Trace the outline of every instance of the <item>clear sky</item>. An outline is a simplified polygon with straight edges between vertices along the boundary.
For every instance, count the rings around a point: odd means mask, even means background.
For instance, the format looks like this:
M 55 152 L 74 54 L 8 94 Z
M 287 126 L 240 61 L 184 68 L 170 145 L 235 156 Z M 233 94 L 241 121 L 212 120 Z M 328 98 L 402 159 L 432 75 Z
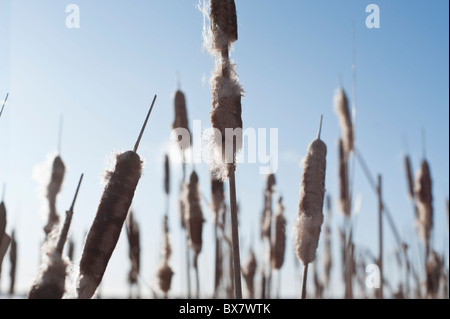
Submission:
M 61 155 L 67 167 L 63 188 L 57 204 L 60 215 L 69 207 L 80 175 L 85 174 L 75 211 L 71 232 L 75 242 L 75 262 L 79 261 L 84 236 L 94 217 L 103 188 L 101 177 L 111 152 L 132 149 L 153 96 L 158 93 L 158 99 L 139 150 L 146 165 L 132 205 L 141 228 L 142 252 L 141 277 L 156 290 L 155 270 L 160 256 L 162 221 L 165 204 L 163 193 L 163 157 L 170 144 L 170 128 L 174 117 L 173 102 L 177 71 L 187 99 L 189 120 L 202 120 L 202 128 L 210 127 L 211 94 L 208 81 L 215 61 L 202 47 L 203 18 L 196 0 L 139 1 L 83 0 L 60 1 L 2 0 L 0 4 L 0 99 L 10 92 L 9 102 L 0 120 L 0 184 L 6 184 L 7 230 L 17 229 L 18 249 L 17 290 L 25 294 L 37 274 L 40 244 L 46 219 L 43 213 L 39 179 L 43 163 L 56 154 L 59 118 L 64 115 Z M 338 231 L 344 220 L 337 210 L 337 142 L 340 132 L 333 106 L 333 97 L 340 75 L 343 87 L 352 97 L 352 23 L 355 27 L 357 72 L 357 145 L 374 174 L 383 174 L 383 193 L 400 233 L 412 247 L 411 254 L 418 264 L 418 252 L 424 247 L 416 241 L 412 208 L 408 199 L 402 156 L 406 150 L 411 155 L 414 170 L 418 170 L 422 156 L 422 128 L 426 133 L 426 155 L 431 167 L 435 213 L 434 248 L 448 251 L 448 222 L 444 205 L 449 193 L 449 82 L 448 1 L 283 0 L 278 2 L 263 0 L 237 0 L 239 38 L 232 53 L 246 95 L 242 102 L 244 128 L 279 128 L 279 167 L 277 173 L 277 195 L 284 195 L 288 225 L 288 242 L 283 270 L 283 297 L 297 297 L 300 290 L 300 269 L 295 268 L 293 241 L 302 169 L 300 165 L 309 144 L 316 136 L 320 114 L 324 115 L 322 138 L 328 146 L 326 187 L 334 203 L 333 227 L 334 267 L 332 283 L 333 295 L 342 296 Z M 263 253 L 258 239 L 264 181 L 255 164 L 243 164 L 238 167 L 237 188 L 240 211 L 241 251 L 244 261 L 252 242 L 258 257 Z M 356 221 L 356 246 L 377 253 L 377 199 L 360 168 L 355 166 L 355 194 L 362 197 L 361 211 Z M 170 220 L 173 249 L 171 263 L 175 273 L 172 294 L 179 295 L 184 288 L 184 239 L 180 231 L 177 202 L 181 168 L 172 166 Z M 128 289 L 126 279 L 130 267 L 126 237 L 122 234 L 105 274 L 102 291 L 107 296 L 126 296 Z M 210 209 L 204 204 L 204 248 L 199 260 L 203 296 L 210 296 L 213 288 L 213 229 Z M 385 222 L 385 260 L 391 282 L 395 285 L 400 274 L 394 257 L 395 241 Z M 381 29 L 366 29 L 366 6 L 371 3 L 380 5 Z M 81 21 L 80 29 L 67 29 L 65 7 L 71 3 L 79 5 Z M 206 164 L 197 165 L 202 193 L 210 197 L 209 171 Z M 9 259 L 5 258 L 0 286 L 3 292 L 9 283 Z M 142 285 L 143 296 L 150 296 L 149 289 Z

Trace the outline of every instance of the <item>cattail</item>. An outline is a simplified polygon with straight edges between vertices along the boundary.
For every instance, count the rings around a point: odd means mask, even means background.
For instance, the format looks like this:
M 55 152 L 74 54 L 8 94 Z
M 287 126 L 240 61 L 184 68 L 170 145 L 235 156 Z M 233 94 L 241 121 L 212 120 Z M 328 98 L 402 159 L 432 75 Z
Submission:
M 198 176 L 194 170 L 190 177 L 190 181 L 188 187 L 187 197 L 186 224 L 188 232 L 189 245 L 193 249 L 194 253 L 194 261 L 193 265 L 195 269 L 197 277 L 197 298 L 199 298 L 199 284 L 198 261 L 198 257 L 202 249 L 202 236 L 204 219 L 202 210 L 201 205 L 201 196 L 200 196 L 198 183 L 199 181 Z
M 318 271 L 317 263 L 314 263 L 313 271 L 313 275 L 315 291 L 315 299 L 322 299 L 323 297 L 323 291 L 324 287 L 322 283 L 319 278 Z
M 172 253 L 171 243 L 170 245 L 169 231 L 168 216 L 166 215 L 163 220 L 163 229 L 164 233 L 163 240 L 163 245 L 162 262 L 161 262 L 157 272 L 159 286 L 162 292 L 167 296 L 168 291 L 170 290 L 171 284 L 171 280 L 174 273 L 169 265 L 169 260 Z
M 325 221 L 325 230 L 324 234 L 325 240 L 324 262 L 324 283 L 325 287 L 328 287 L 330 280 L 332 265 L 331 232 L 331 226 L 330 228 L 332 210 L 331 207 L 331 200 L 329 195 L 327 195 L 326 199 L 327 213 L 327 217 Z
M 249 296 L 250 299 L 254 299 L 255 294 L 254 285 L 254 279 L 256 272 L 257 267 L 257 263 L 255 255 L 252 249 L 249 254 L 248 258 L 244 267 L 242 270 L 242 273 L 246 283 L 247 289 Z
M 186 203 L 185 199 L 187 196 L 188 189 L 188 185 L 186 183 L 182 182 L 181 184 L 180 191 L 180 195 L 178 203 L 179 203 L 180 223 L 182 229 L 186 229 Z
M 265 200 L 264 205 L 264 209 L 262 219 L 262 237 L 267 238 L 270 242 L 271 238 L 272 218 L 272 195 L 273 195 L 276 182 L 275 175 L 273 174 L 268 174 L 266 182 L 266 187 L 264 193 L 264 198 Z
M 344 143 L 341 138 L 339 141 L 339 203 L 341 212 L 348 218 L 350 215 L 349 189 L 348 170 L 348 162 L 345 154 Z
M 427 279 L 426 281 L 427 285 L 427 297 L 431 299 L 436 298 L 439 290 L 439 286 L 441 278 L 443 266 L 443 262 L 441 257 L 434 251 L 432 251 L 426 265 L 426 269 Z
M 214 129 L 211 142 L 211 149 L 213 154 L 212 171 L 219 179 L 229 179 L 232 229 L 234 276 L 235 285 L 235 299 L 242 299 L 241 280 L 241 271 L 239 245 L 235 179 L 236 161 L 236 154 L 241 149 L 243 137 L 242 130 L 243 125 L 241 100 L 243 91 L 235 71 L 235 66 L 230 63 L 229 50 L 238 37 L 237 32 L 237 21 L 236 8 L 234 0 L 210 0 L 210 29 L 211 53 L 217 58 L 216 69 L 211 80 L 212 100 L 211 122 Z
M 409 198 L 413 200 L 415 198 L 414 185 L 414 180 L 413 176 L 411 163 L 410 158 L 408 155 L 405 155 L 404 157 L 405 171 L 407 177 L 408 191 Z
M 129 274 L 128 280 L 131 286 L 132 285 L 137 283 L 140 269 L 140 237 L 139 226 L 137 222 L 134 218 L 133 211 L 130 211 L 127 217 L 125 222 L 126 230 L 129 246 L 129 258 L 131 262 L 131 268 Z
M 282 196 L 279 199 L 279 207 L 277 212 L 274 217 L 275 221 L 275 234 L 271 253 L 271 265 L 273 269 L 279 270 L 282 266 L 284 262 L 286 239 L 285 226 L 286 228 L 286 219 L 284 215 L 284 206 L 282 203 Z
M 194 251 L 196 256 L 194 259 L 196 265 L 196 260 L 198 256 L 202 249 L 202 234 L 204 219 L 202 210 L 201 205 L 201 200 L 198 183 L 199 181 L 198 176 L 194 170 L 190 177 L 190 182 L 188 186 L 187 201 L 186 200 L 187 208 L 186 212 L 187 214 L 186 218 L 188 229 L 189 243 L 191 247 Z
M 426 160 L 423 160 L 422 163 L 421 168 L 417 174 L 416 182 L 415 187 L 415 192 L 417 204 L 418 212 L 418 219 L 417 221 L 419 230 L 419 234 L 422 239 L 428 243 L 429 242 L 433 225 L 432 187 L 432 183 L 429 166 Z
M 175 117 L 174 121 L 172 125 L 172 129 L 176 129 L 181 128 L 186 130 L 189 132 L 188 120 L 187 113 L 186 100 L 185 96 L 183 92 L 179 90 L 177 90 L 175 94 L 174 101 Z
M 16 271 L 17 259 L 17 243 L 15 237 L 15 231 L 13 230 L 11 234 L 11 238 L 10 255 L 10 265 L 11 263 L 10 270 L 10 278 L 9 295 L 11 296 L 14 294 L 15 288 Z
M 49 235 L 42 248 L 43 256 L 43 262 L 41 271 L 28 293 L 28 299 L 61 299 L 65 291 L 65 287 L 66 269 L 69 262 L 63 255 L 64 244 L 65 244 L 72 219 L 74 207 L 83 177 L 83 175 L 81 175 L 75 195 L 70 208 L 66 213 L 66 216 L 64 224 L 59 235 L 57 234 L 58 228 L 54 227 Z
M 304 266 L 304 273 L 302 294 L 302 298 L 306 298 L 306 279 L 308 264 L 315 260 L 323 219 L 323 208 L 325 188 L 325 182 L 326 160 L 327 148 L 324 142 L 320 138 L 321 129 L 319 129 L 318 138 L 309 145 L 308 154 L 304 162 L 304 170 L 302 178 L 300 194 L 300 200 L 297 223 L 297 246 L 296 250 L 297 256 Z
M 102 280 L 104 273 L 119 238 L 124 223 L 133 199 L 136 188 L 142 173 L 142 160 L 136 152 L 152 110 L 156 100 L 156 95 L 148 113 L 133 151 L 125 152 L 117 156 L 114 171 L 108 173 L 107 183 L 100 201 L 95 218 L 86 238 L 80 263 L 80 272 L 77 290 L 79 299 L 89 299 L 94 295 L 95 291 Z
M 214 220 L 217 221 L 219 217 L 219 213 L 224 207 L 225 196 L 224 191 L 224 184 L 222 180 L 218 180 L 212 176 L 211 179 L 211 194 L 212 198 L 211 205 L 211 209 L 214 214 Z
M 339 88 L 335 94 L 334 101 L 335 111 L 338 117 L 341 130 L 341 134 L 343 138 L 343 141 L 345 153 L 345 157 L 348 158 L 348 154 L 353 151 L 354 145 L 354 136 L 348 100 L 346 94 L 342 88 Z
M 11 241 L 11 237 L 5 232 L 7 220 L 6 217 L 6 207 L 4 202 L 3 200 L 0 204 L 0 277 L 1 279 L 2 265 L 3 259 L 7 251 Z
M 74 249 L 75 244 L 72 238 L 70 238 L 68 244 L 68 249 L 67 256 L 70 261 L 73 261 L 74 259 Z
M 169 157 L 166 153 L 165 157 L 164 170 L 164 189 L 167 196 L 169 196 L 170 190 L 170 162 Z
M 46 234 L 49 234 L 53 227 L 59 223 L 59 216 L 56 210 L 56 199 L 61 189 L 62 184 L 64 179 L 65 171 L 65 166 L 60 156 L 56 156 L 53 162 L 50 182 L 49 183 L 47 189 L 47 197 L 49 205 L 49 212 L 47 225 L 45 226 L 44 230 Z
M 158 284 L 161 290 L 162 291 L 167 295 L 168 291 L 170 290 L 172 278 L 174 274 L 174 273 L 166 260 L 163 260 L 158 269 L 157 274 L 158 280 Z

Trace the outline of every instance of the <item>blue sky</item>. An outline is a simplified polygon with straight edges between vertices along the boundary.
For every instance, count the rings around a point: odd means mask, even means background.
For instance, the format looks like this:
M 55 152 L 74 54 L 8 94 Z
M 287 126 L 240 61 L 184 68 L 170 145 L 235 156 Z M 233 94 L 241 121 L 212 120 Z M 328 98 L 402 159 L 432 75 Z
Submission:
M 62 157 L 68 167 L 58 206 L 60 213 L 68 208 L 81 172 L 85 176 L 76 207 L 71 231 L 76 244 L 76 260 L 80 257 L 83 238 L 93 219 L 103 188 L 101 177 L 110 152 L 131 150 L 153 96 L 158 93 L 158 99 L 139 151 L 147 164 L 132 204 L 142 231 L 143 250 L 142 277 L 148 284 L 155 285 L 154 272 L 160 255 L 162 217 L 164 210 L 162 179 L 163 155 L 169 143 L 170 127 L 173 120 L 173 94 L 176 88 L 176 72 L 180 75 L 181 87 L 187 96 L 189 120 L 201 120 L 204 128 L 209 128 L 210 98 L 209 78 L 215 62 L 202 46 L 203 17 L 197 8 L 198 0 L 140 1 L 95 1 L 5 0 L 0 3 L 0 99 L 10 92 L 10 100 L 0 122 L 0 184 L 7 183 L 8 230 L 16 228 L 19 245 L 17 289 L 26 292 L 37 273 L 39 248 L 45 222 L 41 212 L 42 202 L 39 198 L 38 167 L 56 152 L 59 117 L 63 115 Z M 279 128 L 279 161 L 277 193 L 284 195 L 289 232 L 286 261 L 283 271 L 283 295 L 294 298 L 299 294 L 300 274 L 293 264 L 292 230 L 296 217 L 302 168 L 299 162 L 305 157 L 308 144 L 315 138 L 320 114 L 324 115 L 322 138 L 328 145 L 326 188 L 334 200 L 333 228 L 335 267 L 332 284 L 333 292 L 339 296 L 342 291 L 339 270 L 337 229 L 344 221 L 337 211 L 337 143 L 339 128 L 332 102 L 339 75 L 350 98 L 352 86 L 352 23 L 355 27 L 357 64 L 357 145 L 373 173 L 383 175 L 385 200 L 402 235 L 418 251 L 422 246 L 416 244 L 413 213 L 407 197 L 402 158 L 404 151 L 410 152 L 415 170 L 419 168 L 422 155 L 421 129 L 425 129 L 427 156 L 431 166 L 435 212 L 435 247 L 441 252 L 449 234 L 445 206 L 449 182 L 448 1 L 368 1 L 346 0 L 297 1 L 237 0 L 239 38 L 232 53 L 246 95 L 243 101 L 244 128 Z M 237 185 L 241 211 L 242 259 L 246 257 L 253 235 L 254 249 L 261 255 L 261 248 L 257 239 L 264 181 L 256 165 L 244 164 L 237 169 Z M 355 172 L 355 193 L 362 196 L 361 212 L 357 219 L 356 244 L 377 253 L 377 200 L 358 165 Z M 126 277 L 129 266 L 126 237 L 122 235 L 104 276 L 103 293 L 118 296 L 127 295 Z M 181 169 L 173 166 L 170 220 L 174 250 L 172 262 L 175 272 L 172 291 L 179 293 L 185 279 L 180 246 L 184 247 L 176 207 Z M 204 250 L 199 261 L 205 272 L 201 285 L 206 296 L 212 292 L 212 233 L 211 214 L 205 204 Z M 398 273 L 393 256 L 395 242 L 386 222 L 386 263 L 395 284 Z M 381 14 L 381 29 L 367 29 L 365 7 L 371 3 L 379 4 Z M 66 29 L 66 5 L 80 5 L 81 29 Z M 197 165 L 202 191 L 209 198 L 208 165 Z M 7 285 L 8 264 L 5 260 L 1 282 L 2 291 Z M 149 295 L 149 290 L 142 286 L 143 293 Z

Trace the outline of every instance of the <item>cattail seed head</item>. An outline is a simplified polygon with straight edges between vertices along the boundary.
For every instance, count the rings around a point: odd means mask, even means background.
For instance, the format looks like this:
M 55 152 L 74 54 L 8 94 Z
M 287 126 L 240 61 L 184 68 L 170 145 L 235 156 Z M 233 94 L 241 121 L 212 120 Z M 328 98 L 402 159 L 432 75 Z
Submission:
M 0 243 L 1 243 L 3 236 L 4 236 L 7 222 L 6 209 L 5 203 L 2 201 L 0 204 Z
M 256 273 L 257 267 L 257 263 L 255 255 L 253 250 L 251 250 L 248 257 L 244 267 L 243 266 L 242 273 L 245 280 L 250 299 L 253 299 L 254 295 L 254 278 Z
M 169 230 L 169 226 L 168 217 L 166 216 L 164 216 L 163 225 L 164 238 L 163 251 L 163 259 L 167 261 L 169 260 L 172 254 L 172 248 L 170 242 Z
M 215 179 L 212 175 L 211 180 L 211 194 L 212 196 L 211 209 L 214 215 L 214 219 L 217 223 L 218 218 L 219 218 L 218 214 L 224 207 L 225 196 L 224 191 L 224 184 L 222 180 L 219 180 Z
M 443 261 L 439 254 L 434 251 L 432 251 L 426 265 L 427 281 L 426 279 L 427 289 L 427 298 L 436 298 L 439 290 L 440 282 L 441 277 L 443 269 Z
M 15 234 L 14 229 L 11 234 L 10 255 L 10 265 L 11 263 L 10 272 L 10 283 L 9 294 L 10 296 L 14 294 L 15 284 L 16 271 L 17 259 L 17 242 L 15 238 Z
M 341 138 L 339 141 L 339 204 L 341 212 L 347 217 L 350 217 L 349 189 L 348 166 L 348 162 L 345 154 L 344 143 Z
M 53 226 L 59 223 L 59 217 L 56 210 L 56 198 L 60 191 L 64 179 L 65 171 L 65 166 L 60 156 L 56 156 L 53 162 L 50 182 L 47 188 L 47 197 L 49 204 L 49 209 L 48 222 L 44 229 L 45 233 L 48 234 L 52 230 Z
M 189 131 L 188 120 L 186 103 L 186 99 L 185 96 L 183 92 L 179 90 L 177 90 L 175 94 L 174 100 L 175 118 L 172 127 L 172 129 L 183 128 Z
M 213 48 L 217 50 L 221 50 L 225 47 L 230 45 L 238 39 L 238 32 L 236 8 L 234 0 L 210 0 L 210 27 L 212 34 L 212 44 Z
M 297 223 L 297 256 L 302 263 L 306 265 L 314 261 L 316 257 L 316 252 L 318 245 L 321 228 L 323 221 L 323 208 L 325 188 L 326 156 L 327 152 L 327 148 L 324 142 L 318 138 L 309 145 L 308 154 L 304 162 L 304 170 L 302 178 L 300 194 L 300 200 Z
M 432 203 L 433 199 L 432 194 L 432 182 L 431 178 L 430 169 L 427 161 L 423 159 L 420 169 L 417 174 L 416 182 L 415 187 L 415 194 L 417 202 L 418 216 L 417 224 L 418 223 L 420 237 L 424 240 L 429 241 L 431 235 L 431 231 L 433 227 L 433 207 Z
M 272 252 L 271 261 L 271 265 L 273 269 L 279 270 L 282 266 L 284 262 L 285 249 L 286 241 L 286 235 L 285 231 L 286 225 L 286 219 L 284 215 L 284 211 L 285 209 L 282 203 L 282 197 L 280 197 L 279 202 L 279 207 L 277 212 L 274 217 L 275 221 L 275 233 Z
M 159 287 L 163 292 L 167 294 L 171 287 L 171 283 L 174 273 L 170 266 L 169 265 L 166 260 L 163 260 L 163 261 L 160 265 L 157 272 L 158 282 Z
M 169 195 L 170 191 L 170 162 L 169 157 L 166 153 L 165 157 L 164 170 L 164 188 L 166 195 Z
M 343 139 L 344 146 L 346 158 L 350 152 L 353 151 L 354 145 L 354 136 L 353 129 L 350 112 L 348 100 L 347 96 L 345 92 L 341 87 L 335 93 L 334 101 L 335 111 L 339 119 L 339 122 Z
M 202 233 L 204 220 L 201 205 L 201 200 L 198 183 L 199 181 L 198 176 L 194 170 L 190 177 L 190 182 L 188 186 L 188 190 L 187 194 L 186 225 L 188 228 L 189 243 L 191 247 L 197 255 L 201 252 L 202 248 Z
M 216 70 L 216 74 L 212 79 L 211 88 L 212 86 L 212 103 L 211 122 L 214 129 L 210 147 L 211 147 L 213 161 L 212 166 L 212 170 L 217 179 L 228 179 L 230 166 L 235 170 L 236 153 L 241 149 L 243 136 L 242 129 L 243 128 L 241 99 L 243 91 L 241 86 L 234 71 L 233 71 L 229 77 L 223 75 L 221 70 Z
M 404 158 L 405 170 L 407 178 L 408 190 L 408 194 L 410 198 L 410 199 L 414 199 L 415 195 L 414 186 L 414 180 L 413 176 L 411 163 L 410 158 L 408 155 L 405 155 Z
M 129 273 L 129 277 L 128 279 L 131 284 L 136 284 L 138 279 L 140 268 L 140 235 L 139 226 L 137 222 L 134 218 L 133 211 L 130 211 L 128 215 L 125 223 L 127 236 L 129 244 L 129 258 L 131 262 L 131 269 Z

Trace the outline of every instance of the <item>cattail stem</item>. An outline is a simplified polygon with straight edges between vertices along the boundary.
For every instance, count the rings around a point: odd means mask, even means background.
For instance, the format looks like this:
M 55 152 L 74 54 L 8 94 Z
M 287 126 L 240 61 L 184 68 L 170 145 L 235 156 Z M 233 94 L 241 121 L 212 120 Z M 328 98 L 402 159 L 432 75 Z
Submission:
M 148 121 L 154 106 L 157 98 L 157 95 L 155 95 L 151 106 L 140 132 L 139 136 L 134 147 L 133 151 L 136 153 L 140 143 L 142 137 L 146 127 Z
M 380 274 L 380 280 L 379 299 L 383 299 L 383 286 L 384 282 L 383 273 L 383 225 L 382 220 L 383 210 L 382 189 L 382 177 L 380 174 L 378 177 L 378 186 L 379 208 L 378 220 L 379 224 L 379 255 L 378 259 Z
M 67 239 L 69 229 L 71 224 L 73 213 L 74 206 L 76 201 L 81 184 L 84 174 L 82 174 L 79 181 L 72 203 L 69 210 L 66 213 L 66 218 L 59 238 L 57 243 L 56 250 L 59 256 L 62 256 L 63 251 L 65 243 Z
M 7 93 L 6 97 L 3 103 L 2 108 L 0 111 L 0 119 L 3 112 L 5 106 L 9 96 L 9 93 Z
M 304 264 L 303 279 L 302 286 L 301 299 L 306 299 L 306 289 L 307 283 L 308 265 L 310 264 L 306 264 L 305 266 Z
M 236 193 L 235 174 L 235 170 L 233 166 L 229 171 L 230 200 L 231 212 L 232 239 L 233 251 L 234 280 L 235 299 L 242 299 L 241 276 L 241 268 L 240 257 L 239 242 L 238 223 L 237 208 Z

